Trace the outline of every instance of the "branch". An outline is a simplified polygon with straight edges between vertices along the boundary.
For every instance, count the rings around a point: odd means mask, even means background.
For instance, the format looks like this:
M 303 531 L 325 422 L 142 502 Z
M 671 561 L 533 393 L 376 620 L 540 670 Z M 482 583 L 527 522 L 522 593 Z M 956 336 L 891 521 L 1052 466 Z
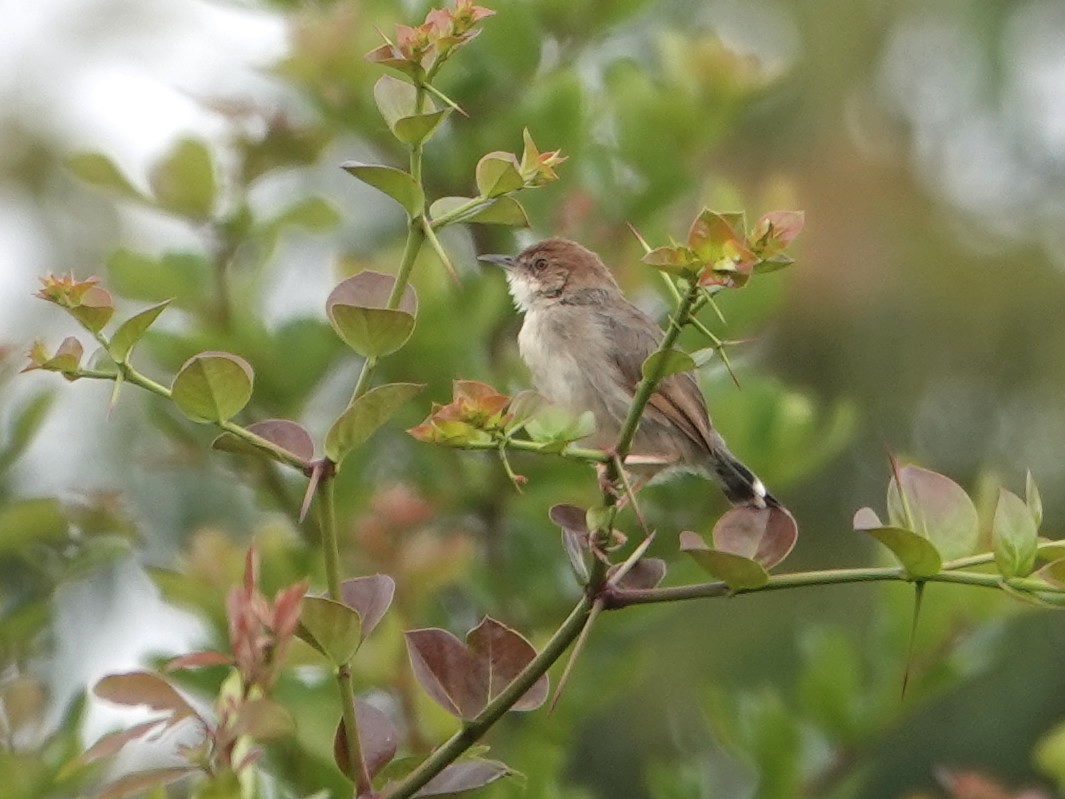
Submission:
M 466 723 L 460 730 L 434 751 L 417 767 L 383 794 L 386 799 L 408 799 L 412 796 L 484 735 L 491 726 L 502 717 L 560 657 L 581 632 L 587 623 L 593 602 L 585 595 L 543 648 L 504 690 L 493 699 L 475 719 Z

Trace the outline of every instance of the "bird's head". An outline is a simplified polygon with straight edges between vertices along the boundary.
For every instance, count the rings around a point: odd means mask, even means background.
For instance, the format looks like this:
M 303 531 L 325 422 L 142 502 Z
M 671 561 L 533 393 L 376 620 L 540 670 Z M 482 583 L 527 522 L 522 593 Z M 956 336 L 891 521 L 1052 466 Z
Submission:
M 559 238 L 552 238 L 529 246 L 515 256 L 503 255 L 481 255 L 480 259 L 505 268 L 511 294 L 519 310 L 526 311 L 540 304 L 561 300 L 584 289 L 600 289 L 617 290 L 616 282 L 597 254 L 575 242 Z

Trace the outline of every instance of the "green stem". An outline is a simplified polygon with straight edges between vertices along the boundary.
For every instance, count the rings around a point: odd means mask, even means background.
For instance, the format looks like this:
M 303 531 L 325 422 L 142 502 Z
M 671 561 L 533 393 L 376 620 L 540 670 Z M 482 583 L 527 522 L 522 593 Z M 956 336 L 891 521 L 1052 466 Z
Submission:
M 607 453 L 600 450 L 568 446 L 561 450 L 545 449 L 542 443 L 527 440 L 507 438 L 502 445 L 506 449 L 518 451 L 530 452 L 591 463 L 608 463 L 612 457 Z M 500 442 L 491 441 L 485 442 L 471 442 L 454 445 L 455 449 L 498 451 L 501 446 Z
M 393 287 L 386 304 L 387 309 L 394 310 L 398 307 L 404 292 L 409 282 L 411 273 L 418 254 L 423 243 L 425 236 L 420 217 L 416 217 L 409 221 L 407 238 L 399 270 Z M 368 390 L 370 381 L 378 361 L 377 356 L 369 356 L 364 362 L 352 394 L 352 403 Z
M 607 609 L 616 609 L 639 604 L 650 604 L 772 591 L 813 586 L 885 581 L 915 582 L 901 567 L 876 567 L 791 573 L 771 576 L 768 583 L 758 588 L 742 589 L 731 589 L 723 581 L 653 589 L 614 589 L 607 599 Z M 998 589 L 1002 586 L 1002 577 L 996 574 L 959 571 L 937 573 L 919 581 L 957 584 Z M 1009 582 L 1012 587 L 1038 594 L 1065 595 L 1065 591 L 1035 579 L 1016 579 Z
M 342 602 L 340 571 L 340 561 L 335 508 L 334 474 L 324 473 L 317 484 L 317 494 L 328 595 L 333 601 Z M 356 776 L 357 796 L 368 793 L 371 787 L 371 781 L 366 763 L 361 751 L 357 723 L 351 667 L 350 662 L 339 665 L 335 675 L 341 702 L 348 761 Z
M 481 713 L 430 754 L 423 762 L 395 785 L 386 795 L 386 799 L 409 799 L 485 734 L 490 727 L 523 696 L 563 653 L 580 634 L 586 623 L 594 601 L 585 596 L 578 604 L 544 647 L 503 691 L 488 703 Z
M 465 216 L 470 215 L 482 206 L 486 205 L 492 201 L 481 197 L 475 197 L 447 212 L 431 220 L 430 225 L 434 231 L 453 223 L 457 221 L 461 221 Z

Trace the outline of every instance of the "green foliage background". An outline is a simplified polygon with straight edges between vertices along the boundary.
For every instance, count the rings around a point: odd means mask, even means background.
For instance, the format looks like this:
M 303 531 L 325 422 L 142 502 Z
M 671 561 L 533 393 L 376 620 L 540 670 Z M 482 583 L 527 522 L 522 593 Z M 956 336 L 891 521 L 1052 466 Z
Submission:
M 406 678 L 400 628 L 438 625 L 461 633 L 488 612 L 540 642 L 567 612 L 577 592 L 546 510 L 554 502 L 593 503 L 596 481 L 580 464 L 514 457 L 530 484 L 518 495 L 494 459 L 420 444 L 404 434 L 458 377 L 485 380 L 510 393 L 528 385 L 514 346 L 518 323 L 499 274 L 480 271 L 474 251 L 508 252 L 537 236 L 564 234 L 600 251 L 631 296 L 650 308 L 667 307 L 627 222 L 653 242 L 681 236 L 694 208 L 806 209 L 797 266 L 726 297 L 724 338 L 754 340 L 731 350 L 743 390 L 714 362 L 701 375 L 715 421 L 731 444 L 797 515 L 803 534 L 785 569 L 864 565 L 885 557 L 849 528 L 857 506 L 883 506 L 887 448 L 951 475 L 972 491 L 988 527 L 998 481 L 1020 491 L 1028 466 L 1040 482 L 1051 537 L 1062 514 L 1063 283 L 1055 243 L 1062 204 L 1061 149 L 1039 131 L 1021 52 L 1046 52 L 1042 30 L 1065 31 L 1063 15 L 1050 3 L 616 3 L 499 0 L 482 36 L 464 50 L 442 82 L 470 117 L 454 116 L 426 150 L 425 182 L 439 195 L 469 193 L 476 161 L 488 150 L 517 150 L 526 126 L 542 147 L 566 153 L 559 181 L 525 196 L 532 234 L 476 226 L 444 237 L 462 280 L 455 286 L 429 250 L 415 267 L 419 323 L 402 355 L 382 362 L 377 380 L 427 382 L 427 390 L 344 466 L 337 488 L 349 574 L 390 572 L 400 585 L 395 613 L 358 663 L 357 685 L 387 691 L 412 728 L 411 747 L 423 749 L 453 729 Z M 945 795 L 934 779 L 938 767 L 974 768 L 1012 786 L 1065 780 L 1060 617 L 970 589 L 933 585 L 926 594 L 907 699 L 898 699 L 909 636 L 910 590 L 892 586 L 845 586 L 623 611 L 599 623 L 559 709 L 508 719 L 489 735 L 493 753 L 527 775 L 482 791 L 496 797 L 863 796 Z M 273 2 L 258 9 L 287 21 L 290 51 L 270 72 L 277 103 L 260 109 L 245 97 L 216 110 L 225 136 L 180 146 L 183 175 L 198 158 L 202 194 L 171 198 L 183 244 L 155 242 L 127 188 L 103 193 L 75 177 L 90 168 L 69 159 L 86 145 L 21 110 L 0 112 L 0 181 L 48 232 L 53 270 L 97 275 L 132 308 L 174 296 L 178 320 L 149 335 L 140 352 L 145 372 L 166 377 L 200 349 L 232 350 L 253 364 L 258 382 L 247 418 L 298 417 L 320 437 L 348 396 L 357 364 L 324 321 L 325 292 L 340 278 L 363 268 L 395 271 L 404 232 L 398 209 L 336 168 L 347 158 L 395 162 L 403 156 L 372 104 L 379 68 L 363 60 L 383 29 L 421 19 L 426 4 Z M 123 558 L 144 564 L 165 596 L 204 615 L 215 642 L 225 639 L 221 603 L 250 539 L 258 540 L 269 590 L 310 574 L 321 585 L 312 527 L 295 522 L 302 483 L 207 448 L 213 434 L 127 386 L 109 420 L 100 391 L 12 374 L 33 337 L 62 338 L 55 314 L 39 314 L 7 342 L 0 385 L 0 654 L 7 669 L 6 703 L 25 702 L 25 724 L 7 737 L 0 773 L 18 797 L 77 795 L 78 786 L 55 775 L 77 748 L 74 723 L 56 726 L 58 713 L 26 675 L 45 675 L 55 640 L 56 589 L 78 581 L 106 581 Z M 345 784 L 329 758 L 334 712 L 331 686 L 290 680 L 280 690 L 301 724 L 298 738 L 269 756 L 296 796 Z M 703 481 L 685 479 L 646 491 L 643 510 L 660 533 L 652 553 L 670 561 L 672 579 L 697 580 L 695 568 L 677 557 L 675 532 L 708 529 L 724 503 Z M 59 499 L 33 485 L 57 422 L 47 409 L 57 391 L 86 401 L 64 456 L 85 461 Z M 285 280 L 323 285 L 319 312 L 272 319 Z M 137 193 L 166 180 L 133 174 Z M 132 25 L 113 35 L 135 42 L 143 32 Z M 208 198 L 216 222 L 196 222 Z M 206 671 L 200 686 L 212 691 L 219 676 Z

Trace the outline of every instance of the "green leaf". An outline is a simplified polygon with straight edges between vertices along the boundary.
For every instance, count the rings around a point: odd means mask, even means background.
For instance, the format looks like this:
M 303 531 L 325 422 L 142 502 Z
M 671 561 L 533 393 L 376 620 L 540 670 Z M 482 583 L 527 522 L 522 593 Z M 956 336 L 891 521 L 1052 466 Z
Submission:
M 198 308 L 203 304 L 211 284 L 212 267 L 203 256 L 197 253 L 167 253 L 159 260 L 125 249 L 118 249 L 109 256 L 107 264 L 109 283 L 119 295 L 127 298 L 152 302 L 161 302 L 172 298 L 175 307 Z
M 1059 588 L 1065 588 L 1065 556 L 1052 561 L 1041 568 L 1037 573 L 1038 576 L 1048 583 Z
M 685 247 L 658 247 L 645 254 L 641 260 L 648 265 L 672 274 L 688 276 L 695 271 L 699 264 L 697 257 L 692 251 Z
M 0 449 L 0 472 L 4 471 L 19 458 L 31 442 L 45 419 L 56 397 L 51 391 L 42 391 L 34 395 L 12 412 L 13 418 L 5 436 L 5 443 Z
M 529 221 L 524 208 L 514 197 L 504 196 L 481 202 L 456 218 L 450 223 L 469 223 L 494 224 L 521 227 L 529 227 Z M 445 197 L 437 200 L 430 207 L 430 217 L 436 219 L 470 202 L 472 198 L 462 197 Z
M 312 196 L 304 199 L 290 206 L 268 224 L 269 228 L 277 228 L 290 225 L 297 226 L 313 231 L 324 231 L 335 227 L 341 220 L 340 214 L 334 205 L 323 197 Z
M 400 119 L 416 114 L 417 89 L 410 83 L 389 75 L 385 75 L 378 79 L 374 86 L 373 93 L 376 104 L 382 116 L 392 131 Z
M 398 202 L 407 212 L 409 216 L 414 217 L 420 214 L 424 207 L 425 200 L 422 188 L 409 173 L 393 167 L 378 165 L 370 165 L 352 161 L 342 164 L 343 169 L 361 181 L 383 192 Z
M 156 199 L 162 208 L 175 214 L 197 220 L 205 220 L 211 216 L 215 200 L 215 185 L 214 168 L 210 152 L 203 142 L 192 138 L 185 138 L 178 141 L 170 151 L 149 171 L 149 182 Z
M 694 370 L 695 363 L 691 356 L 677 349 L 655 351 L 642 364 L 641 373 L 644 380 L 648 380 L 653 376 L 660 380 L 672 375 Z
M 134 346 L 165 308 L 170 304 L 171 300 L 166 300 L 139 312 L 119 325 L 110 341 L 109 352 L 112 358 L 119 363 L 126 363 Z
M 82 325 L 94 332 L 99 332 L 107 324 L 114 312 L 113 300 L 109 292 L 98 286 L 92 286 L 82 296 L 78 304 L 68 310 Z
M 406 117 L 398 120 L 393 130 L 398 139 L 409 144 L 424 142 L 431 137 L 451 112 L 451 108 L 445 108 L 440 110 Z
M 996 564 L 1003 577 L 1007 578 L 1027 576 L 1034 568 L 1037 546 L 1037 531 L 1035 523 L 1026 503 L 1016 495 L 1001 488 L 992 523 L 992 540 Z
M 590 411 L 577 415 L 562 407 L 548 404 L 538 408 L 526 423 L 525 430 L 533 441 L 551 445 L 546 451 L 563 448 L 567 444 L 592 434 L 595 430 L 595 415 Z
M 404 311 L 353 306 L 336 303 L 330 309 L 330 320 L 339 336 L 354 350 L 365 357 L 387 355 L 401 348 L 412 334 L 415 324 L 415 318 Z
M 704 260 L 717 259 L 723 245 L 731 241 L 745 241 L 745 217 L 743 213 L 717 213 L 705 208 L 695 220 L 690 228 L 687 243 L 688 247 Z
M 488 198 L 500 196 L 524 187 L 524 181 L 520 173 L 519 163 L 513 154 L 500 151 L 496 151 L 486 154 L 478 163 L 476 169 L 476 181 L 480 196 Z
M 111 190 L 126 198 L 144 201 L 147 199 L 132 184 L 110 158 L 101 153 L 93 152 L 83 152 L 74 154 L 67 159 L 66 166 L 74 175 L 92 185 Z
M 892 551 L 910 577 L 918 578 L 929 577 L 938 573 L 942 566 L 942 560 L 934 545 L 927 539 L 907 529 L 887 526 L 881 527 L 862 528 L 862 531 L 875 538 Z
M 959 485 L 944 475 L 915 466 L 908 466 L 898 469 L 904 492 L 900 495 L 894 476 L 889 484 L 887 502 L 889 521 L 888 526 L 909 529 L 930 540 L 943 559 L 951 560 L 972 554 L 976 546 L 979 533 L 979 518 L 973 502 Z M 912 517 L 912 528 L 907 521 L 907 508 Z
M 1040 493 L 1034 478 L 1030 470 L 1026 474 L 1026 503 L 1034 521 L 1036 528 L 1040 528 L 1043 518 L 1043 507 Z
M 30 499 L 10 501 L 0 508 L 0 553 L 17 552 L 33 544 L 64 541 L 68 537 L 69 523 L 58 500 L 49 498 Z
M 245 360 L 233 354 L 221 352 L 203 352 L 189 358 L 175 377 L 171 388 L 173 400 L 187 417 L 198 422 L 222 422 L 237 414 L 250 401 L 253 385 L 253 371 Z
M 750 558 L 709 548 L 703 539 L 692 531 L 683 531 L 680 535 L 680 550 L 688 554 L 705 572 L 726 583 L 731 590 L 756 589 L 767 584 L 769 579 L 768 572 L 761 564 Z
M 423 390 L 425 384 L 397 383 L 375 387 L 359 397 L 338 417 L 326 435 L 325 444 L 325 455 L 338 465 L 355 448 L 364 442 L 404 404 Z
M 324 655 L 334 666 L 340 666 L 349 662 L 357 650 L 361 641 L 361 619 L 357 612 L 343 603 L 322 597 L 305 597 L 303 601 L 297 635 Z

